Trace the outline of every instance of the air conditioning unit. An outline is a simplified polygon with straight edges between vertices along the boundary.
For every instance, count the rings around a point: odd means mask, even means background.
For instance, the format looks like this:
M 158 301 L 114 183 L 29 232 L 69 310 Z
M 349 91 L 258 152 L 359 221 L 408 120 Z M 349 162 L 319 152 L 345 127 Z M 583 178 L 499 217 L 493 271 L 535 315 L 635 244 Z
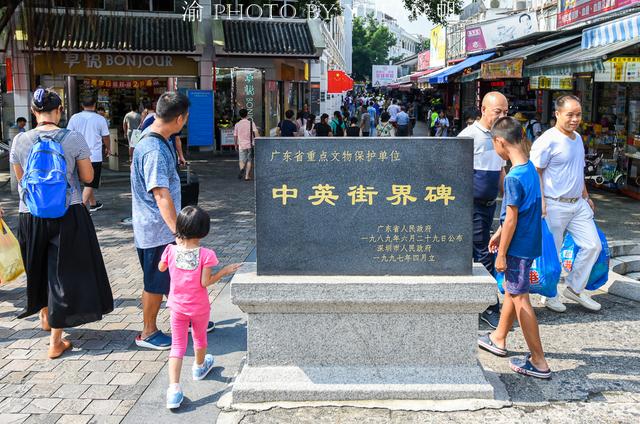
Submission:
M 526 10 L 529 8 L 528 3 L 526 0 L 516 0 L 514 3 L 514 10 L 517 11 L 521 11 Z

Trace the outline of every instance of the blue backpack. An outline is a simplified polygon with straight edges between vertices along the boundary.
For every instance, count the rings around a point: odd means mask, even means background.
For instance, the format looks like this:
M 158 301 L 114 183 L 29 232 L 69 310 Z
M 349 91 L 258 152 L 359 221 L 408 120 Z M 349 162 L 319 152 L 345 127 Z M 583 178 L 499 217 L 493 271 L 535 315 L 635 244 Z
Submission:
M 41 218 L 61 218 L 66 212 L 68 207 L 67 194 L 68 183 L 67 178 L 67 166 L 61 143 L 64 138 L 70 131 L 66 129 L 60 129 L 54 137 L 44 134 L 39 134 L 36 141 L 31 149 L 21 183 L 23 190 L 23 200 L 32 215 Z

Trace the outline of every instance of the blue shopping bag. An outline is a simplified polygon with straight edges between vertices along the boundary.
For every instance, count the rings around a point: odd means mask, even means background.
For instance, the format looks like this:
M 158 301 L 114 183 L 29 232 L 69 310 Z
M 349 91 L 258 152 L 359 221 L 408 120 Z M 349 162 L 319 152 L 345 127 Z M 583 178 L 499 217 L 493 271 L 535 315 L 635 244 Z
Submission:
M 561 267 L 554 241 L 553 236 L 548 227 L 544 218 L 542 221 L 542 255 L 533 261 L 530 273 L 530 294 L 539 294 L 548 297 L 555 297 L 557 294 L 557 286 L 561 272 Z M 497 273 L 496 278 L 498 289 L 504 294 L 503 282 L 504 280 L 504 273 Z
M 602 249 L 598 258 L 591 271 L 586 287 L 587 290 L 596 290 L 603 286 L 608 280 L 610 253 L 605 234 L 596 226 L 599 237 L 602 244 Z M 567 234 L 564 241 L 561 251 L 561 260 L 563 268 L 569 273 L 572 269 L 575 258 L 578 253 L 579 248 L 569 233 Z

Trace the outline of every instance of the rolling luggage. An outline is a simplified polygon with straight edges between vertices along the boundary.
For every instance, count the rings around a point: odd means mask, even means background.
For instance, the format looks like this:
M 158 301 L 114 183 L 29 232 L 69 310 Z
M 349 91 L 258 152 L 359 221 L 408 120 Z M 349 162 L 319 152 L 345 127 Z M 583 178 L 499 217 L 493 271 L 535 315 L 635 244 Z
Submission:
M 179 174 L 181 186 L 181 208 L 190 205 L 195 206 L 198 204 L 199 194 L 199 182 L 198 175 L 187 167 L 187 170 L 180 170 Z

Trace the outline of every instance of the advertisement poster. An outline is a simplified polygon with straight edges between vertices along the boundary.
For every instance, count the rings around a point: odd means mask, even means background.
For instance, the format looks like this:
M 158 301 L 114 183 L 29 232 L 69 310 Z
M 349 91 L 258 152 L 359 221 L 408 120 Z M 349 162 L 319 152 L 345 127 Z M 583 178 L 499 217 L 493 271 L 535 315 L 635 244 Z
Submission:
M 431 30 L 430 37 L 430 68 L 444 67 L 446 60 L 446 31 L 445 27 L 439 25 Z
M 372 65 L 372 83 L 373 87 L 379 87 L 388 85 L 394 82 L 397 77 L 398 66 L 393 65 Z
M 640 0 L 559 0 L 559 10 L 557 24 L 558 28 L 570 25 L 574 23 L 582 21 L 594 16 L 635 4 L 640 3 Z
M 465 37 L 466 52 L 471 53 L 494 48 L 499 45 L 504 43 L 538 31 L 538 21 L 535 13 L 522 13 L 517 15 L 513 15 L 505 18 L 493 21 L 474 27 L 467 27 Z
M 426 70 L 430 68 L 430 51 L 425 51 L 418 53 L 418 58 L 417 71 L 422 71 Z
M 214 94 L 212 90 L 189 90 L 188 95 L 191 105 L 189 109 L 188 130 L 188 142 L 189 146 L 212 146 L 214 143 Z

